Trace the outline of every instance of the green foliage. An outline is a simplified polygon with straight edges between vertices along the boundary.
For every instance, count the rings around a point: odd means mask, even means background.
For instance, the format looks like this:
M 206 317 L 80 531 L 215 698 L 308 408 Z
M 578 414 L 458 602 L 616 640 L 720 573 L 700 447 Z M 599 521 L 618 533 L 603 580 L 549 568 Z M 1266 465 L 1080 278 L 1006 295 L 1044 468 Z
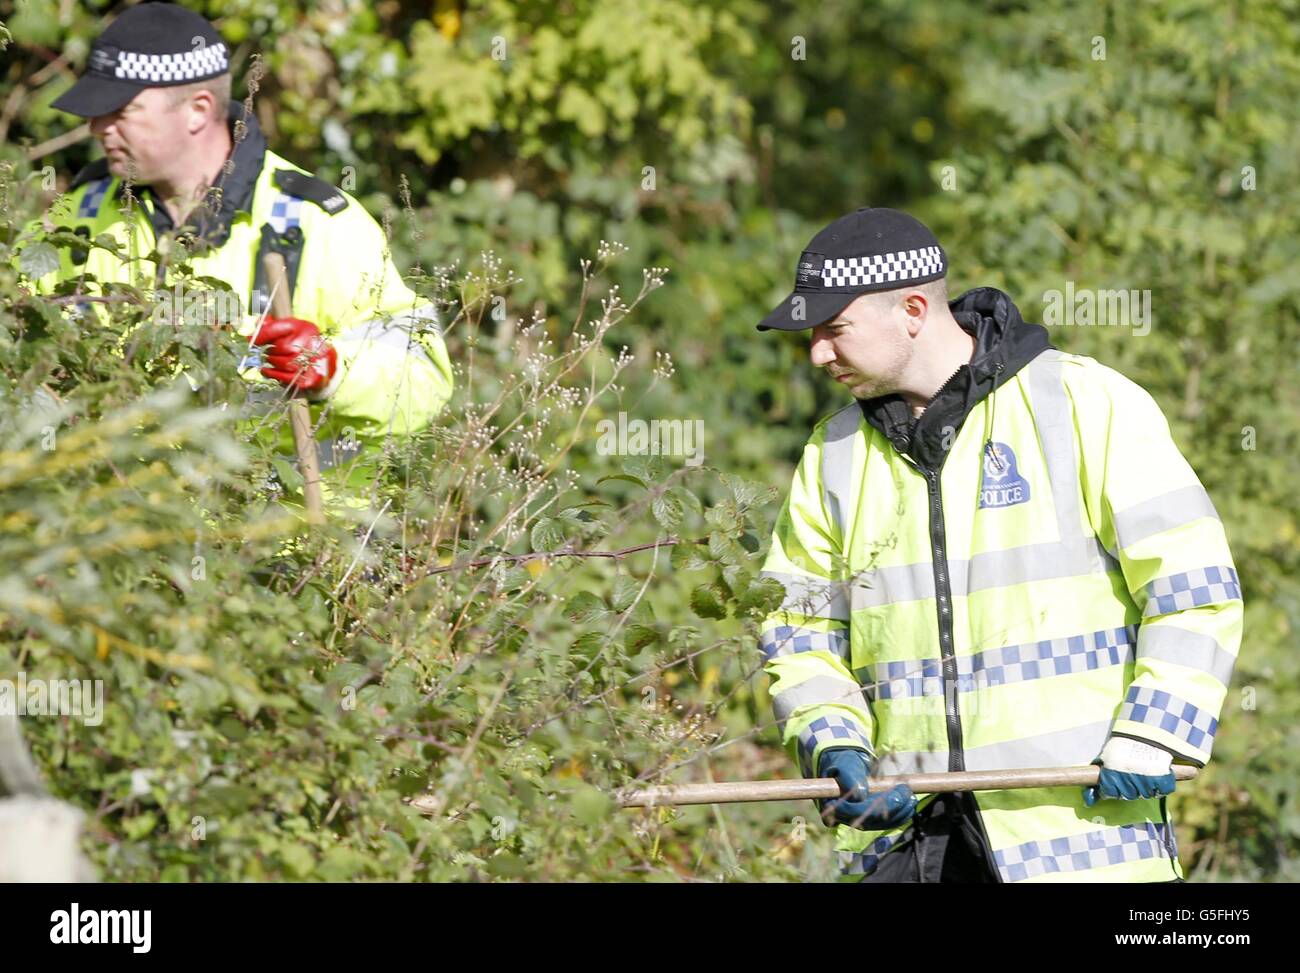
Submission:
M 244 389 L 234 370 L 242 340 L 213 325 L 155 322 L 145 295 L 122 293 L 78 317 L 75 296 L 40 299 L 17 288 L 12 264 L 3 264 L 10 295 L 0 316 L 0 428 L 7 444 L 0 483 L 0 549 L 9 567 L 0 592 L 0 631 L 9 675 L 100 680 L 106 697 L 101 720 L 27 719 L 23 729 L 55 792 L 94 812 L 87 847 L 106 877 L 128 880 L 600 877 L 616 874 L 795 877 L 783 860 L 684 852 L 699 814 L 619 811 L 608 795 L 625 783 L 712 761 L 719 771 L 743 777 L 757 747 L 716 747 L 723 736 L 743 745 L 762 716 L 753 692 L 752 626 L 696 624 L 752 611 L 755 548 L 731 543 L 755 535 L 775 492 L 732 476 L 651 456 L 602 456 L 591 417 L 609 409 L 616 389 L 665 381 L 606 351 L 661 279 L 651 271 L 629 305 L 601 277 L 619 250 L 611 247 L 584 278 L 572 304 L 591 311 L 566 325 L 538 318 L 506 339 L 486 331 L 493 294 L 508 293 L 511 273 L 490 256 L 461 276 L 441 272 L 423 282 L 445 310 L 459 371 L 458 396 L 437 427 L 390 447 L 376 508 L 363 524 L 304 531 L 292 505 L 265 500 L 271 470 L 288 469 L 238 417 Z M 24 224 L 22 171 L 6 163 L 3 190 L 14 205 L 8 238 Z M 682 615 L 675 594 L 708 583 L 719 593 L 716 607 Z M 691 569 L 671 565 L 674 550 L 693 546 L 709 552 Z

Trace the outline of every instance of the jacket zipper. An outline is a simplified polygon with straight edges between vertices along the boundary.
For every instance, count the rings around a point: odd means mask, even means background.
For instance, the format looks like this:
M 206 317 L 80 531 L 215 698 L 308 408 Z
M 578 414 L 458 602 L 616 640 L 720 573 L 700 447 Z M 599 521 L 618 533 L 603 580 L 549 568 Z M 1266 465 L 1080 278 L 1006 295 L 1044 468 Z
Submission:
M 963 741 L 956 695 L 957 669 L 953 646 L 951 588 L 947 570 L 944 525 L 938 471 L 926 471 L 930 506 L 930 533 L 941 656 L 943 669 L 943 682 L 949 754 L 949 772 L 964 771 Z
M 951 584 L 947 569 L 945 529 L 938 471 L 925 470 L 930 506 L 930 533 L 941 656 L 943 668 L 943 684 L 949 753 L 949 772 L 964 771 L 964 746 L 957 700 L 957 667 L 953 645 L 953 624 Z M 987 865 L 998 882 L 1002 881 L 977 803 L 970 797 L 966 797 L 972 807 Z

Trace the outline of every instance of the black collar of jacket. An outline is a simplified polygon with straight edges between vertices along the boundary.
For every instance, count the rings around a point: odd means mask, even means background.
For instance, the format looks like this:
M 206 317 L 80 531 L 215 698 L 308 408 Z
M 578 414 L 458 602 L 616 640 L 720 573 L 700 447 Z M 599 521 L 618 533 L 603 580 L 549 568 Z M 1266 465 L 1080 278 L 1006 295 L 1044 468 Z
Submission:
M 233 147 L 228 163 L 234 162 L 229 171 L 224 167 L 215 184 L 221 191 L 218 205 L 214 208 L 209 200 L 193 210 L 185 222 L 195 228 L 197 236 L 214 248 L 223 246 L 229 238 L 233 220 L 238 212 L 250 212 L 255 186 L 264 164 L 267 142 L 255 115 L 251 113 L 245 119 L 243 103 L 231 102 L 229 116 Z M 166 211 L 150 187 L 138 187 L 137 194 L 143 191 L 154 195 L 155 232 L 171 229 L 170 218 L 165 216 Z M 236 139 L 237 125 L 242 120 L 246 128 L 243 139 Z M 84 181 L 84 177 L 94 175 L 94 171 L 90 167 L 78 176 L 78 181 Z M 125 191 L 125 182 L 119 182 L 117 194 L 120 198 Z M 103 163 L 102 172 L 107 172 L 107 162 Z
M 943 446 L 946 437 L 949 445 L 973 407 L 1043 351 L 1053 347 L 1044 326 L 1026 323 L 1008 295 L 994 287 L 973 288 L 949 303 L 954 319 L 977 340 L 971 362 L 964 364 L 942 385 L 919 418 L 913 418 L 909 406 L 898 393 L 859 401 L 865 419 L 888 438 L 896 450 L 909 456 L 924 470 L 940 471 L 948 451 Z

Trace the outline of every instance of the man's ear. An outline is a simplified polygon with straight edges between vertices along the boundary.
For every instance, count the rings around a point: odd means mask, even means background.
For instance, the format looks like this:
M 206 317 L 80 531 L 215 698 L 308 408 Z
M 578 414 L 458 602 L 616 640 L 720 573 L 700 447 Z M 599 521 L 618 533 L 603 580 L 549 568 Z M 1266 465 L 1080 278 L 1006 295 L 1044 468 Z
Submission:
M 199 90 L 189 97 L 188 104 L 187 131 L 191 134 L 196 134 L 212 122 L 216 99 L 210 91 L 204 90 Z
M 907 295 L 902 302 L 903 309 L 908 316 L 914 318 L 924 318 L 929 308 L 929 303 L 925 295 L 919 292 L 914 292 Z
M 905 296 L 901 302 L 902 309 L 907 318 L 908 333 L 914 336 L 919 333 L 923 324 L 926 320 L 930 304 L 924 294 L 917 292 L 913 292 Z

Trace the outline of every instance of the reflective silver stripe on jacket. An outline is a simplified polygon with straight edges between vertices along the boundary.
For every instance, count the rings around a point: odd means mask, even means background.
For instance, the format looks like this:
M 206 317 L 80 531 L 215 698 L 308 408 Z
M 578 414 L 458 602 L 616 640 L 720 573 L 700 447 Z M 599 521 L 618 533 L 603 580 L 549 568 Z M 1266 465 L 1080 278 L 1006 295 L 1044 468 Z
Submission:
M 1181 488 L 1147 500 L 1114 514 L 1115 529 L 1119 546 L 1124 549 L 1148 537 L 1183 526 L 1203 518 L 1220 519 L 1207 491 L 1198 484 Z
M 842 550 L 849 550 L 849 539 L 844 533 L 846 518 L 854 492 L 853 473 L 853 449 L 858 438 L 857 432 L 864 419 L 860 406 L 856 402 L 834 414 L 826 423 L 820 470 L 824 504 L 829 517 L 842 538 Z
M 1212 636 L 1179 628 L 1171 624 L 1162 623 L 1142 626 L 1139 632 L 1136 659 L 1141 660 L 1153 660 L 1169 662 L 1205 672 L 1212 676 L 1227 689 L 1236 663 L 1235 657 L 1226 651 Z
M 1073 544 L 1051 541 L 994 551 L 982 552 L 969 559 L 947 559 L 953 596 L 967 596 L 973 592 L 1029 582 L 1074 577 L 1120 569 L 1096 538 L 1079 535 Z M 932 560 L 910 564 L 890 566 L 859 572 L 850 588 L 852 611 L 935 597 Z
M 423 305 L 406 312 L 390 317 L 372 319 L 329 337 L 330 342 L 340 349 L 341 356 L 351 360 L 351 354 L 344 354 L 346 346 L 354 346 L 361 349 L 378 345 L 400 351 L 405 354 L 417 354 L 432 363 L 418 336 L 421 331 L 439 333 L 437 311 L 430 305 Z
M 842 582 L 835 582 L 820 578 L 764 570 L 759 577 L 776 580 L 784 586 L 786 592 L 779 609 L 809 617 L 849 621 L 849 584 Z
M 1083 537 L 1079 498 L 1079 471 L 1075 452 L 1076 438 L 1069 402 L 1061 377 L 1062 353 L 1050 348 L 1037 356 L 1023 369 L 1030 391 L 1032 412 L 1041 451 L 1046 462 L 1058 524 L 1058 535 L 1062 542 L 1076 542 Z
M 1100 752 L 1109 734 L 1113 721 L 1107 720 L 999 743 L 963 748 L 966 770 L 1022 769 L 1088 765 Z M 949 770 L 949 753 L 940 727 L 935 743 L 945 748 L 935 751 L 899 751 L 882 754 L 879 759 L 879 772 L 886 775 L 914 773 L 941 773 Z
M 773 710 L 779 730 L 783 735 L 786 721 L 801 707 L 831 704 L 847 704 L 865 710 L 866 706 L 861 687 L 852 681 L 832 676 L 817 676 L 783 691 L 774 697 Z

